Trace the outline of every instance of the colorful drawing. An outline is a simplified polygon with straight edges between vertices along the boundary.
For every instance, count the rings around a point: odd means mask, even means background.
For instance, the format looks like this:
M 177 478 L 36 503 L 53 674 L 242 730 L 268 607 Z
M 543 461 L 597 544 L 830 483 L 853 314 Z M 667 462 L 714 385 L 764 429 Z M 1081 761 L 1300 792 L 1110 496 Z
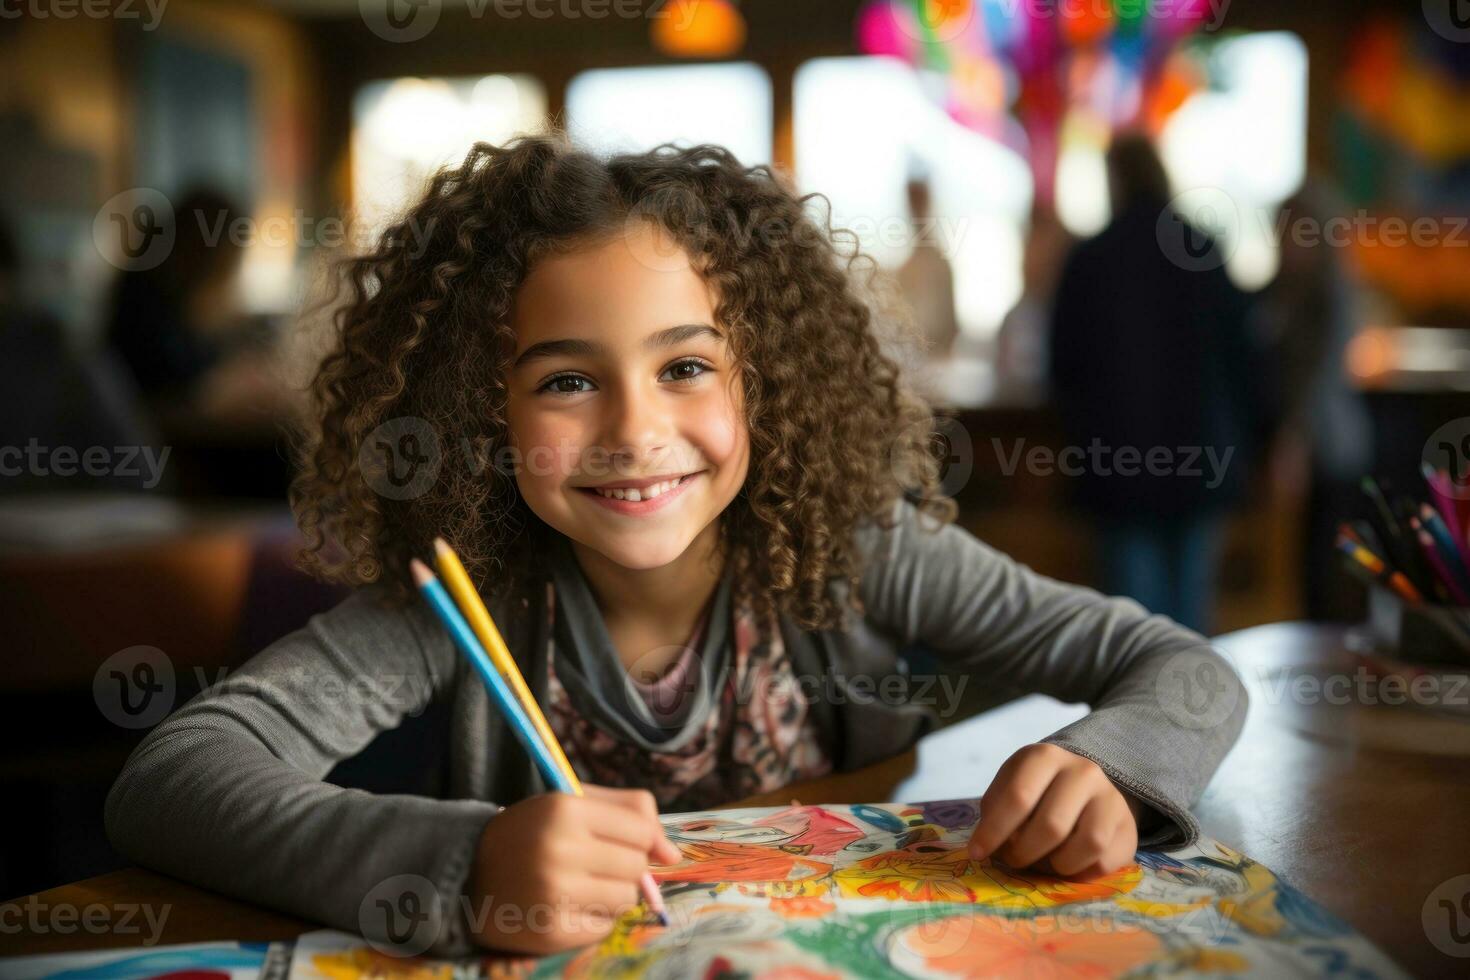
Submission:
M 290 943 L 213 942 L 0 958 L 0 976 L 8 980 L 266 980 L 284 973 L 290 954 Z
M 303 935 L 297 939 L 291 959 L 289 975 L 282 980 L 490 980 L 525 977 L 538 964 L 536 958 L 489 955 L 484 957 L 453 960 L 419 956 L 400 955 L 368 945 L 359 935 L 332 930 L 320 930 Z
M 301 937 L 292 978 L 521 976 L 749 978 L 753 980 L 813 980 L 817 978 L 996 977 L 1034 978 L 1306 976 L 1401 977 L 1403 972 L 1367 940 L 1252 860 L 1210 839 L 1170 853 L 1139 852 L 1135 862 L 1111 874 L 1084 881 L 1007 869 L 991 861 L 970 861 L 964 848 L 980 812 L 972 800 L 916 804 L 798 806 L 666 815 L 663 822 L 684 861 L 656 871 L 673 924 L 665 929 L 632 912 L 599 944 L 538 960 L 476 959 L 436 973 L 447 962 L 415 959 L 413 973 L 372 965 L 346 948 L 316 959 L 315 972 L 296 973 L 312 937 Z

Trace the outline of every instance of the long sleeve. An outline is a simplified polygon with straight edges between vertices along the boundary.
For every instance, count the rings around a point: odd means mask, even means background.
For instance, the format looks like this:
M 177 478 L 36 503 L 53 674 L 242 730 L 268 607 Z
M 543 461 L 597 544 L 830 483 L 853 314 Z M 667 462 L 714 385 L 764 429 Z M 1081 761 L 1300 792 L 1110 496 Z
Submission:
M 362 590 L 266 648 L 220 682 L 202 692 L 158 725 L 131 754 L 105 802 L 106 831 L 116 849 L 138 863 L 227 894 L 399 945 L 406 952 L 466 953 L 470 951 L 462 898 L 481 831 L 498 810 L 491 802 L 373 794 L 322 782 L 333 764 L 360 751 L 379 733 L 420 712 L 450 685 L 455 660 L 447 635 L 435 635 L 423 609 L 392 610 L 379 604 L 369 590 Z
M 1231 665 L 1200 635 L 1161 615 L 1151 615 L 1135 601 L 1047 578 L 985 544 L 963 528 L 924 517 L 909 501 L 898 501 L 892 530 L 867 524 L 857 536 L 867 561 L 860 591 L 868 617 L 909 644 L 923 643 L 948 663 L 1004 687 L 1047 694 L 1069 703 L 1088 703 L 1092 713 L 1043 740 L 1095 761 L 1118 786 L 1166 816 L 1168 824 L 1140 837 L 1146 846 L 1193 842 L 1201 832 L 1189 810 L 1240 733 L 1249 697 Z

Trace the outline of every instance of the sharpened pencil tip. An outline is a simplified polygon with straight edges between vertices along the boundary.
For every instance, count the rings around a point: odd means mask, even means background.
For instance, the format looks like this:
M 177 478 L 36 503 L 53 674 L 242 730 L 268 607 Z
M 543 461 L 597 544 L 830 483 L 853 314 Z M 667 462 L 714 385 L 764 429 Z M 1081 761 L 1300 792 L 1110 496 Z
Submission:
M 442 536 L 436 536 L 434 539 L 434 546 L 437 554 L 442 555 L 451 550 L 448 544 Z
M 661 911 L 655 913 L 655 916 L 661 926 L 668 927 L 670 923 L 667 913 Z
M 433 581 L 434 577 L 432 573 L 424 563 L 417 558 L 413 558 L 410 562 L 411 573 L 417 586 L 423 586 Z

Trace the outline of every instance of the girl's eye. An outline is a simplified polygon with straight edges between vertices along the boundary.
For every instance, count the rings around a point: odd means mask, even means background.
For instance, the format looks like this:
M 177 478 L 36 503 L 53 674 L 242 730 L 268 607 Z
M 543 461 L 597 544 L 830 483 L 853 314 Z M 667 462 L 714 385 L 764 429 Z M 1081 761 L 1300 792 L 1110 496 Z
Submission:
M 563 384 L 586 384 L 588 379 L 572 374 L 563 374 L 549 378 L 537 391 L 548 391 L 553 394 L 560 394 L 565 395 L 581 393 L 582 389 L 570 387 L 555 387 Z
M 590 380 L 580 375 L 569 373 L 552 376 L 538 388 L 538 392 L 545 392 L 555 395 L 569 395 L 582 393 L 589 389 L 575 386 L 591 384 Z M 706 371 L 712 369 L 703 361 L 696 358 L 686 358 L 668 366 L 664 375 L 674 374 L 673 381 L 682 384 L 692 384 Z
M 687 358 L 674 363 L 668 368 L 668 372 L 678 372 L 683 369 L 692 368 L 697 372 L 693 374 L 684 373 L 674 377 L 675 381 L 686 384 L 690 384 L 703 374 L 710 367 L 701 360 L 693 358 Z

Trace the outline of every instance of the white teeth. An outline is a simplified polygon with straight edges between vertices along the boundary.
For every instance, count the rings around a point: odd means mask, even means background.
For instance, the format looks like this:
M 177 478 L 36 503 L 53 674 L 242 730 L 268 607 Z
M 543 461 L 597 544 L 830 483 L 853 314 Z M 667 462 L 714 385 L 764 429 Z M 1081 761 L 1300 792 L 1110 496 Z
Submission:
M 641 490 L 636 488 L 606 490 L 599 488 L 592 488 L 601 496 L 633 502 L 654 498 L 678 486 L 685 478 L 680 478 L 652 485 Z

